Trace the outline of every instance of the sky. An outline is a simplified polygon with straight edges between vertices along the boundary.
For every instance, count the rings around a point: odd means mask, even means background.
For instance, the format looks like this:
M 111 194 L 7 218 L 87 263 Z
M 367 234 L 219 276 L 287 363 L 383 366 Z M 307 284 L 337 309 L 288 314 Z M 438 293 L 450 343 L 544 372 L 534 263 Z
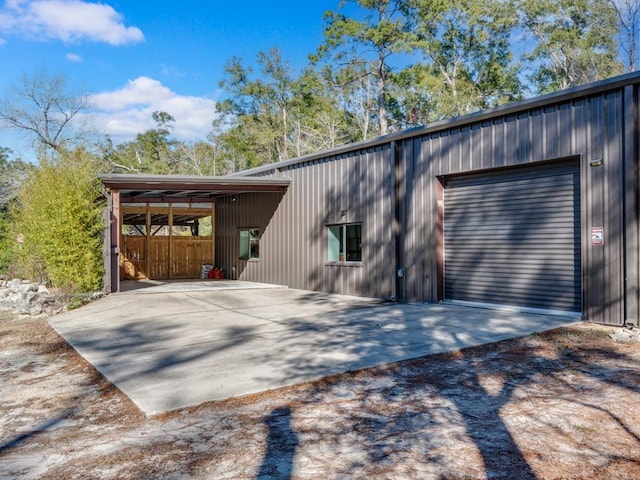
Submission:
M 131 140 L 138 133 L 153 127 L 152 111 L 165 111 L 175 118 L 174 137 L 184 141 L 205 140 L 215 116 L 215 102 L 225 96 L 217 84 L 224 76 L 224 63 L 233 56 L 242 58 L 246 64 L 254 63 L 257 52 L 277 47 L 296 70 L 306 66 L 308 54 L 313 53 L 322 41 L 323 12 L 338 9 L 339 0 L 180 0 L 176 1 L 158 0 L 4 0 L 0 5 L 0 96 L 7 95 L 23 76 L 45 71 L 49 75 L 63 75 L 71 88 L 86 92 L 94 108 L 91 117 L 92 123 L 100 133 L 108 134 L 117 142 Z M 9 147 L 19 156 L 29 157 L 30 143 L 15 134 L 0 128 L 0 146 Z

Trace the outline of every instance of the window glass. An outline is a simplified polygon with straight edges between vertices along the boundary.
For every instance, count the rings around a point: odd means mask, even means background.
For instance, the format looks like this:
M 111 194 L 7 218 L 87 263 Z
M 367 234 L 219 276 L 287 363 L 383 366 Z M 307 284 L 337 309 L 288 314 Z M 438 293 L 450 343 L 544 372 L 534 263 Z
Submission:
M 328 261 L 340 261 L 339 255 L 340 256 L 341 249 L 341 233 L 342 229 L 341 226 L 329 226 L 328 245 Z
M 345 236 L 346 240 L 345 251 L 345 261 L 362 261 L 362 255 L 361 224 L 345 225 Z
M 362 262 L 362 224 L 346 224 L 344 225 L 338 225 L 328 226 L 328 261 L 335 262 Z
M 239 235 L 240 242 L 239 247 L 239 258 L 244 259 L 255 259 L 259 258 L 259 229 L 246 229 L 244 230 L 240 230 Z

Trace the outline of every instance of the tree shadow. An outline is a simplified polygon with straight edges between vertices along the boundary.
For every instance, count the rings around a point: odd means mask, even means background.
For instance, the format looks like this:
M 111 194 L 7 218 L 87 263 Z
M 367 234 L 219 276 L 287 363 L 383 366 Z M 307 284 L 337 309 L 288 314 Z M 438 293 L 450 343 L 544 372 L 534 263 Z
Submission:
M 61 423 L 76 413 L 76 408 L 69 408 L 54 418 L 48 420 L 36 426 L 27 432 L 17 435 L 0 445 L 0 457 L 5 454 L 29 441 L 37 436 L 57 427 Z
M 292 409 L 287 406 L 274 409 L 264 420 L 265 425 L 269 428 L 266 440 L 267 447 L 262 464 L 258 473 L 255 479 L 265 480 L 275 478 L 285 480 L 292 478 L 294 458 L 299 441 L 296 433 L 292 427 Z

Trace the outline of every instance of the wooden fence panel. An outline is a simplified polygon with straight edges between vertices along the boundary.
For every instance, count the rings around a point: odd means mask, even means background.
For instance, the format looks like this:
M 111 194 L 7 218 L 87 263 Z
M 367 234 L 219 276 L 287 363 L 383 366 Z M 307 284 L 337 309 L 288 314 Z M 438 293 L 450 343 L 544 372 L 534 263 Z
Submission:
M 123 246 L 121 256 L 121 276 L 122 280 L 157 279 L 167 279 L 171 278 L 182 279 L 199 278 L 202 264 L 213 264 L 214 260 L 212 237 L 198 237 L 194 236 L 180 237 L 172 237 L 172 258 L 170 258 L 170 251 L 169 247 L 170 237 L 166 236 L 151 237 L 149 241 L 149 249 L 148 270 L 147 272 L 146 243 L 146 236 L 124 236 L 121 243 Z

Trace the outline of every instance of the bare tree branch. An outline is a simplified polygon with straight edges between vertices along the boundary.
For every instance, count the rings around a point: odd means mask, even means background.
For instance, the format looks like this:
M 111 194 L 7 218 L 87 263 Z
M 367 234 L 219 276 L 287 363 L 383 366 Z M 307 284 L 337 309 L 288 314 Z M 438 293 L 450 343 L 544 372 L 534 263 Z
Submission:
M 89 106 L 87 94 L 73 93 L 68 87 L 65 78 L 59 75 L 51 76 L 42 70 L 31 76 L 25 74 L 21 79 L 0 102 L 0 126 L 17 130 L 22 132 L 33 138 L 36 143 L 59 152 L 66 145 L 77 140 L 82 134 L 74 123 L 74 119 L 82 112 L 88 110 Z

